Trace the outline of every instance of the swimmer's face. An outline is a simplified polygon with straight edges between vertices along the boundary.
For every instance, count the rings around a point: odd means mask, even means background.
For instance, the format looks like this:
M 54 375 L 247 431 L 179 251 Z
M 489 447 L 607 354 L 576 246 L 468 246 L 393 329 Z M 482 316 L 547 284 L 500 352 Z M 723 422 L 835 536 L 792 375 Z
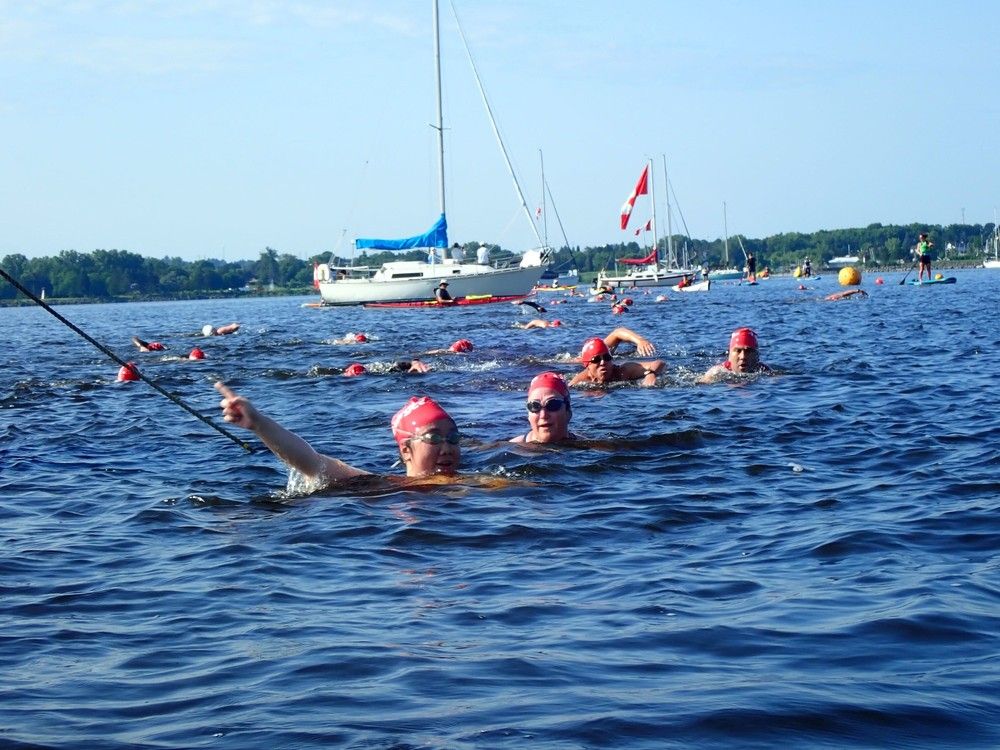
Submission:
M 730 349 L 728 358 L 731 366 L 731 371 L 741 373 L 747 373 L 756 371 L 759 366 L 759 352 L 757 348 L 753 347 L 742 347 L 738 346 Z
M 613 371 L 612 358 L 610 354 L 601 354 L 592 358 L 586 366 L 592 380 L 599 383 L 609 382 Z
M 544 443 L 550 443 L 565 440 L 570 436 L 568 428 L 571 417 L 570 403 L 558 390 L 546 387 L 538 387 L 529 392 L 527 403 L 532 404 L 537 403 L 543 407 L 536 414 L 529 409 L 527 413 L 533 439 L 537 442 Z M 562 402 L 562 407 L 555 411 L 551 410 L 558 402 Z
M 460 465 L 461 453 L 459 442 L 459 434 L 453 419 L 439 419 L 417 429 L 415 434 L 400 445 L 400 454 L 406 466 L 407 476 L 416 477 L 428 476 L 435 474 L 452 475 L 456 473 Z

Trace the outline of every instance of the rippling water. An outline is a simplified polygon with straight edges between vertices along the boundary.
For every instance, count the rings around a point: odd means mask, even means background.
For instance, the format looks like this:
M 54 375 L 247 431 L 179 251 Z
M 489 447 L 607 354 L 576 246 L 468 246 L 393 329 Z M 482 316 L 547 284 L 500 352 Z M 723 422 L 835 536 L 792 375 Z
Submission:
M 324 451 L 372 471 L 398 473 L 387 418 L 413 393 L 440 399 L 473 442 L 462 453 L 467 470 L 518 480 L 501 490 L 461 486 L 429 491 L 356 484 L 305 498 L 285 495 L 287 471 L 263 449 L 250 456 L 144 384 L 115 384 L 116 366 L 39 308 L 0 309 L 5 367 L 0 372 L 0 672 L 0 747 L 294 748 L 993 747 L 1000 745 L 1000 482 L 997 356 L 999 272 L 960 272 L 955 286 L 922 288 L 865 282 L 870 299 L 821 302 L 836 284 L 830 275 L 802 292 L 791 279 L 772 278 L 756 287 L 722 286 L 657 304 L 643 294 L 627 317 L 579 300 L 549 308 L 564 328 L 523 331 L 511 327 L 535 312 L 506 304 L 450 311 L 303 309 L 304 298 L 64 307 L 62 313 L 207 416 L 217 417 L 213 380 L 221 378 Z M 568 358 L 587 337 L 624 323 L 650 337 L 671 369 L 657 388 L 577 393 L 573 429 L 596 442 L 581 447 L 535 451 L 501 442 L 526 429 L 523 387 L 541 369 L 575 370 Z M 693 378 L 722 358 L 730 330 L 744 324 L 759 330 L 763 359 L 783 374 L 738 385 L 694 385 Z M 445 345 L 462 336 L 476 342 L 472 355 L 432 358 L 432 374 L 339 377 L 349 362 L 383 363 Z M 131 335 L 164 341 L 173 356 L 200 344 L 209 358 L 195 363 L 129 349 Z M 244 325 L 234 336 L 202 339 L 194 332 L 235 319 Z M 330 340 L 361 329 L 375 338 L 369 345 L 332 345 Z

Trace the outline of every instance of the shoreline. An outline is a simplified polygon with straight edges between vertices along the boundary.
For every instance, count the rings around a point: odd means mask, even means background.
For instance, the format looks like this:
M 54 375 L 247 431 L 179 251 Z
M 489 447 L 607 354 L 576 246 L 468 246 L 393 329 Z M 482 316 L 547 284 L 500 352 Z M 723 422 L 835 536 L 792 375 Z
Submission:
M 208 291 L 201 293 L 194 292 L 180 295 L 160 294 L 126 295 L 107 297 L 93 297 L 65 298 L 49 297 L 43 300 L 46 304 L 53 305 L 110 304 L 124 304 L 138 302 L 176 302 L 221 299 L 265 298 L 319 295 L 313 286 L 299 288 L 261 292 L 212 292 Z M 36 305 L 35 301 L 19 293 L 16 297 L 9 299 L 0 299 L 0 307 L 18 307 Z

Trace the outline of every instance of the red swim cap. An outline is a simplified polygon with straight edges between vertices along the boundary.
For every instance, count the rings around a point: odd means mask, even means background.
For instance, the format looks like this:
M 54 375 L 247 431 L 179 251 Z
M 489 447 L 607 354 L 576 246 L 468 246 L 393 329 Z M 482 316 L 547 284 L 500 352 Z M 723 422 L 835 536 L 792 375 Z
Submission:
M 613 314 L 621 314 L 628 311 L 627 306 L 620 304 L 616 304 L 612 306 L 611 310 Z
M 162 343 L 156 342 L 148 342 L 146 348 L 150 351 L 163 351 L 166 347 Z
M 461 339 L 454 342 L 450 347 L 451 352 L 461 353 L 470 352 L 474 349 L 472 342 L 467 339 Z
M 205 358 L 204 352 L 200 348 L 196 347 L 191 350 L 189 357 L 190 360 L 200 360 Z
M 589 364 L 592 359 L 601 354 L 610 355 L 610 351 L 602 338 L 595 337 L 587 340 L 584 344 L 581 352 L 580 359 L 584 364 Z
M 429 397 L 423 396 L 421 397 L 413 397 L 392 417 L 391 426 L 394 438 L 398 444 L 403 442 L 413 436 L 419 428 L 438 420 L 451 418 L 444 409 Z
M 744 327 L 735 330 L 731 336 L 729 347 L 730 350 L 737 347 L 750 348 L 758 349 L 758 339 L 756 333 L 750 328 Z
M 366 373 L 366 370 L 364 366 L 358 363 L 353 363 L 346 368 L 343 374 L 346 377 L 360 376 Z
M 562 395 L 565 399 L 569 400 L 570 396 L 569 389 L 567 384 L 563 377 L 553 372 L 545 372 L 534 377 L 528 386 L 528 394 L 539 388 L 547 388 L 556 391 Z
M 120 382 L 136 381 L 140 380 L 138 370 L 134 362 L 130 362 L 120 368 L 117 375 L 117 381 Z
M 553 327 L 560 327 L 561 325 L 561 321 L 557 319 L 555 319 L 550 322 L 550 326 Z
M 628 297 L 627 297 L 622 300 L 622 304 L 629 306 L 633 304 L 633 302 L 632 298 Z
M 355 334 L 354 338 L 355 342 L 360 343 L 365 343 L 369 341 L 367 337 L 364 333 L 360 332 Z

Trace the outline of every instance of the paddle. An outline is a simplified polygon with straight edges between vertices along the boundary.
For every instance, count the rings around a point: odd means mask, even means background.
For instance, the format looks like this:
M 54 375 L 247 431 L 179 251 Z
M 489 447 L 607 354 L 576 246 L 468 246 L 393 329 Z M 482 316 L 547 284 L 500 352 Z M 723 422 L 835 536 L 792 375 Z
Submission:
M 919 261 L 917 261 L 908 269 L 904 276 L 898 284 L 899 285 L 903 285 L 906 281 L 906 279 L 911 271 L 916 267 Z

